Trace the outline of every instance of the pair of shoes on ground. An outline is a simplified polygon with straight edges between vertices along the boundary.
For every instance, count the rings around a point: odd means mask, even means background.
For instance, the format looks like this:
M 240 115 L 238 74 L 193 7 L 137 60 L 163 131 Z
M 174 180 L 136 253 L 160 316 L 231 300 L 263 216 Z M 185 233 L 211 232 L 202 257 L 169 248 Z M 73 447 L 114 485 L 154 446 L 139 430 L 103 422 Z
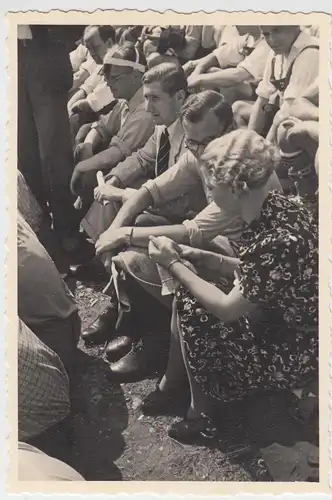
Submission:
M 82 332 L 81 336 L 87 345 L 96 345 L 108 342 L 105 352 L 105 356 L 110 363 L 110 369 L 112 374 L 112 378 L 120 382 L 135 382 L 155 375 L 155 373 L 165 369 L 168 356 L 168 345 L 169 341 L 154 335 L 145 335 L 143 339 L 135 340 L 131 337 L 124 335 L 116 337 L 117 333 L 115 327 L 118 315 L 117 306 L 111 305 L 105 309 L 101 315 L 86 329 Z

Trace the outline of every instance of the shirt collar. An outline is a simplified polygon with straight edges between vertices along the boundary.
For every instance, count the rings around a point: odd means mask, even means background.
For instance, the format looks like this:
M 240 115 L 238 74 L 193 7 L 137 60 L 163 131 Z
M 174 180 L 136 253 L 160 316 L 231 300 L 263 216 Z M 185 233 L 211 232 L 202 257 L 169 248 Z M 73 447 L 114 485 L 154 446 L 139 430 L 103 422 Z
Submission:
M 172 139 L 173 139 L 176 132 L 176 130 L 180 122 L 180 119 L 178 118 L 168 127 L 164 127 L 164 131 L 165 130 L 167 129 L 170 141 L 172 144 Z
M 318 40 L 315 38 L 302 31 L 294 42 L 288 55 L 285 60 L 292 61 L 303 48 L 309 45 L 318 45 Z
M 140 87 L 135 94 L 129 101 L 128 104 L 128 108 L 130 113 L 134 111 L 135 111 L 136 108 L 144 102 L 143 91 L 143 87 Z

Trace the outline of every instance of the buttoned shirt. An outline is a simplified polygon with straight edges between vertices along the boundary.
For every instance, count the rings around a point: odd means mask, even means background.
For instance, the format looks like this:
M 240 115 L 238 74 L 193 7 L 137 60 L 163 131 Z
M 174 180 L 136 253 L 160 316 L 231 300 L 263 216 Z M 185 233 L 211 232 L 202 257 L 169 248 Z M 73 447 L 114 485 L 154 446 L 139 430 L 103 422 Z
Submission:
M 157 160 L 161 134 L 165 130 L 165 126 L 156 126 L 154 133 L 144 147 L 129 157 L 112 170 L 110 175 L 118 178 L 123 186 L 128 187 L 133 186 L 138 179 L 154 179 L 157 175 Z M 153 205 L 154 212 L 169 218 L 171 220 L 182 220 L 187 217 L 192 216 L 200 212 L 206 203 L 201 188 L 196 191 L 192 191 L 180 193 L 178 197 Z M 178 118 L 168 129 L 169 137 L 171 145 L 168 164 L 170 169 L 181 157 L 187 151 L 185 145 L 184 134 L 181 121 Z
M 255 39 L 250 35 L 243 35 L 245 36 L 232 37 L 229 41 L 222 44 L 213 52 L 216 57 L 221 68 L 232 67 L 237 67 L 245 69 L 251 77 L 251 81 L 258 82 L 262 79 L 267 58 L 269 54 L 270 50 L 264 38 Z M 253 49 L 253 51 L 248 56 L 246 53 L 246 48 Z
M 153 178 L 156 174 L 156 164 L 161 134 L 165 128 L 164 126 L 156 126 L 153 134 L 142 148 L 119 164 L 111 171 L 111 175 L 117 177 L 125 188 L 132 186 L 135 181 L 140 178 Z M 172 125 L 168 127 L 169 138 L 170 142 L 169 167 L 176 163 L 180 156 L 185 150 L 185 145 L 183 128 L 180 120 L 176 120 Z
M 109 147 L 117 147 L 122 153 L 126 157 L 130 156 L 134 151 L 143 146 L 152 135 L 154 128 L 154 124 L 152 114 L 146 111 L 142 86 L 128 102 L 122 99 L 118 103 L 108 115 L 101 116 L 99 120 L 92 128 L 96 129 L 104 141 L 109 143 Z

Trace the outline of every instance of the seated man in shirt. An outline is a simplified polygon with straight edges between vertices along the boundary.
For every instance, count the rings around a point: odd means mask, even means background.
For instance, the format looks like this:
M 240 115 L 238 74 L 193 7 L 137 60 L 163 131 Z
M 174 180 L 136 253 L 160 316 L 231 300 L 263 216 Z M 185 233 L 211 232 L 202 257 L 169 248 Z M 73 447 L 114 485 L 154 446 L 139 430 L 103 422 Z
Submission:
M 255 100 L 255 96 L 254 89 L 262 78 L 266 62 L 269 52 L 269 48 L 266 42 L 262 37 L 259 27 L 255 26 L 238 26 L 239 37 L 233 39 L 214 50 L 213 53 L 200 60 L 193 72 L 188 78 L 188 84 L 189 88 L 218 88 L 231 105 L 236 100 L 242 99 Z M 235 67 L 230 67 L 235 61 L 239 61 Z M 209 72 L 210 68 L 214 70 Z
M 72 137 L 75 138 L 78 131 L 83 124 L 92 122 L 98 119 L 98 114 L 114 100 L 113 96 L 105 80 L 102 70 L 103 59 L 108 49 L 115 45 L 115 31 L 112 26 L 88 27 L 87 36 L 92 36 L 91 40 L 86 40 L 87 47 L 90 47 L 91 55 L 88 51 L 89 56 L 87 62 L 83 63 L 82 67 L 88 66 L 88 69 L 84 69 L 84 78 L 80 78 L 75 85 L 75 89 L 70 93 L 72 94 L 67 106 L 70 120 Z M 82 69 L 78 73 L 83 71 Z
M 135 187 L 139 187 L 149 178 L 154 178 L 161 174 L 177 161 L 185 149 L 184 134 L 179 116 L 180 110 L 187 97 L 187 81 L 181 66 L 168 63 L 163 63 L 146 72 L 142 79 L 146 110 L 153 116 L 156 126 L 153 134 L 144 147 L 127 158 L 112 169 L 105 184 L 94 189 L 95 199 L 98 203 L 94 203 L 82 223 L 83 226 L 90 237 L 95 241 L 101 233 L 111 225 L 117 212 L 117 206 L 113 203 L 103 206 L 102 202 L 124 202 L 131 194 L 135 193 Z M 179 219 L 190 213 L 195 208 L 189 206 L 187 198 L 183 197 L 176 205 L 163 207 L 158 211 L 153 212 L 149 218 L 150 222 L 155 218 L 157 222 L 164 223 Z
M 205 91 L 189 97 L 181 111 L 181 119 L 189 151 L 183 154 L 177 163 L 160 176 L 144 184 L 122 207 L 110 228 L 103 233 L 96 243 L 97 255 L 110 252 L 109 259 L 125 245 L 134 246 L 112 259 L 117 267 L 132 277 L 156 298 L 170 308 L 170 297 L 161 297 L 160 279 L 157 269 L 149 260 L 147 250 L 150 235 L 171 235 L 178 243 L 205 246 L 220 233 L 235 239 L 241 234 L 243 223 L 237 214 L 226 218 L 221 210 L 212 203 L 193 220 L 187 220 L 182 223 L 155 227 L 131 227 L 136 217 L 150 206 L 157 206 L 177 199 L 187 193 L 198 193 L 203 189 L 206 196 L 206 204 L 210 201 L 209 189 L 205 182 L 205 174 L 199 162 L 199 158 L 207 144 L 215 138 L 224 134 L 232 128 L 232 116 L 231 107 L 226 103 L 221 95 L 213 91 Z M 132 350 L 119 361 L 111 365 L 112 372 L 122 380 L 128 380 L 135 376 L 145 376 L 153 364 L 153 359 L 157 361 L 156 349 L 149 347 L 149 336 L 144 336 L 145 348 L 137 351 L 134 341 Z M 125 341 L 121 339 L 114 344 L 110 343 L 106 351 L 115 359 L 118 352 L 123 353 L 123 349 L 116 350 Z M 109 330 L 106 315 L 95 323 L 95 328 L 106 335 Z M 119 293 L 118 297 L 121 304 L 121 276 L 115 276 Z M 281 188 L 274 175 L 270 186 Z M 151 354 L 151 349 L 155 353 L 154 358 Z
M 53 262 L 33 231 L 20 213 L 18 213 L 17 224 L 18 264 L 18 312 L 21 319 L 37 336 L 44 343 L 51 349 L 57 353 L 68 373 L 70 380 L 73 380 L 78 343 L 81 326 L 75 299 L 61 278 Z
M 117 102 L 108 84 L 104 74 L 103 68 L 98 67 L 85 81 L 77 93 L 78 100 L 73 101 L 73 106 L 68 109 L 72 140 L 74 148 L 83 141 L 90 130 L 93 123 L 99 120 L 99 118 L 110 113 Z M 116 51 L 116 45 L 112 49 Z
M 110 114 L 100 119 L 91 129 L 82 146 L 84 159 L 77 164 L 74 170 L 71 182 L 72 193 L 82 196 L 88 209 L 93 199 L 93 190 L 96 185 L 96 172 L 100 170 L 107 173 L 119 163 L 139 148 L 144 145 L 153 132 L 154 126 L 153 117 L 145 108 L 142 85 L 141 81 L 145 68 L 138 50 L 133 45 L 129 44 L 112 51 L 105 56 L 104 69 L 109 86 L 115 98 L 120 100 Z M 94 155 L 96 148 L 100 150 L 103 144 L 108 148 Z
M 115 43 L 115 31 L 113 27 L 105 25 L 103 26 L 89 26 L 85 29 L 83 37 L 83 45 L 87 48 L 88 52 L 87 58 L 80 66 L 73 76 L 73 85 L 70 93 L 75 95 L 77 100 L 80 98 L 76 96 L 76 91 L 95 70 L 103 62 L 103 58 L 108 48 L 109 48 Z M 71 108 L 74 100 L 73 96 L 69 103 L 69 107 Z
M 319 53 L 318 40 L 301 31 L 300 26 L 262 26 L 261 28 L 266 41 L 272 50 L 267 60 L 263 78 L 256 91 L 258 98 L 252 108 L 248 127 L 266 136 L 270 140 L 275 141 L 278 123 L 273 121 L 273 114 L 268 112 L 271 108 L 271 103 L 276 111 L 279 107 L 281 114 L 288 115 L 290 107 L 295 99 L 301 96 L 317 77 L 319 69 Z
M 143 77 L 143 93 L 145 98 L 146 110 L 151 113 L 156 124 L 154 133 L 145 146 L 111 170 L 105 185 L 95 188 L 95 201 L 83 221 L 81 226 L 95 243 L 99 237 L 112 223 L 122 203 L 136 191 L 132 188 L 139 188 L 148 178 L 152 179 L 160 175 L 178 161 L 185 150 L 185 143 L 182 123 L 179 118 L 180 110 L 187 97 L 187 82 L 182 68 L 177 65 L 166 63 L 149 70 Z M 198 212 L 205 206 L 203 192 L 201 197 L 196 193 L 193 197 L 183 196 L 171 203 L 167 204 L 145 214 L 141 214 L 135 223 L 141 225 L 159 225 L 180 222 Z M 97 321 L 81 335 L 86 340 L 92 340 L 99 337 L 100 331 Z M 110 202 L 106 205 L 102 205 L 104 201 Z

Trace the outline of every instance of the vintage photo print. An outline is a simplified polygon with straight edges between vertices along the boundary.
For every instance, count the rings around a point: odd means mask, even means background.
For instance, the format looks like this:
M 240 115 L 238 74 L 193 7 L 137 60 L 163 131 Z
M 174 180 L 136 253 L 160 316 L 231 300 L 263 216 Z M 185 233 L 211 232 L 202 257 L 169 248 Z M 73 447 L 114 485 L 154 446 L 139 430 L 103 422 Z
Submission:
M 330 241 L 329 167 L 331 163 L 329 111 L 330 107 L 329 80 L 331 31 L 330 16 L 323 14 L 203 13 L 187 14 L 126 11 L 66 12 L 8 14 L 9 107 L 7 180 L 11 229 L 7 245 L 7 292 L 8 419 L 10 423 L 8 488 L 10 492 L 69 493 L 165 493 L 180 494 L 293 493 L 328 492 L 329 349 L 328 260 Z

